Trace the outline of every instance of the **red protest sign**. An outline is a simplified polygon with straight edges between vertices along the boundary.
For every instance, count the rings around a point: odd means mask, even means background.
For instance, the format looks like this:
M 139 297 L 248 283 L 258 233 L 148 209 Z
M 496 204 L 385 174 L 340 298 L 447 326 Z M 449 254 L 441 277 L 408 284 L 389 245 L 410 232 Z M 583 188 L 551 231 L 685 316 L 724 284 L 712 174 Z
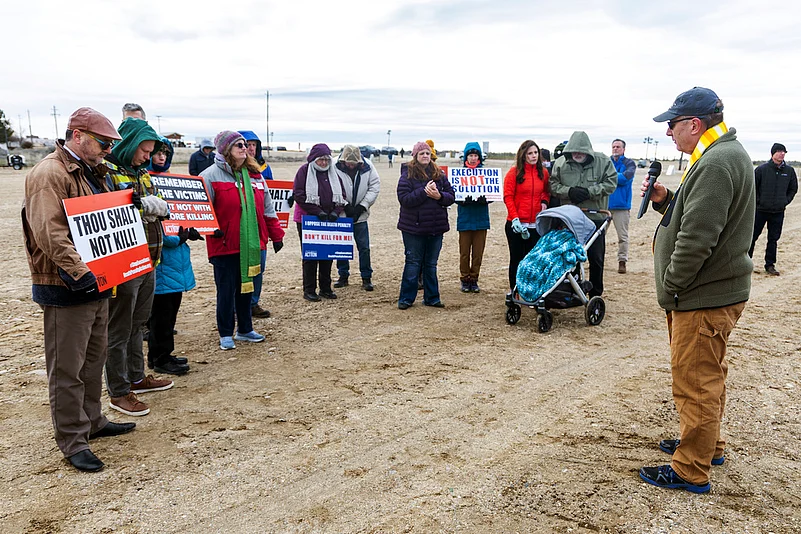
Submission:
M 292 195 L 294 182 L 290 181 L 267 180 L 265 183 L 269 189 L 269 199 L 265 197 L 265 202 L 272 200 L 282 228 L 288 228 L 292 208 L 288 204 L 287 199 Z
M 146 273 L 153 269 L 143 225 L 138 210 L 132 203 L 132 190 L 127 190 L 88 196 L 63 199 L 64 207 L 74 244 L 83 261 L 97 278 L 98 289 L 102 291 L 110 287 L 115 286 Z
M 164 233 L 168 235 L 178 235 L 179 227 L 190 228 L 194 227 L 201 234 L 211 234 L 219 227 L 209 194 L 201 177 L 186 175 L 162 173 L 150 173 L 151 178 L 162 197 L 168 204 L 171 217 L 163 222 Z

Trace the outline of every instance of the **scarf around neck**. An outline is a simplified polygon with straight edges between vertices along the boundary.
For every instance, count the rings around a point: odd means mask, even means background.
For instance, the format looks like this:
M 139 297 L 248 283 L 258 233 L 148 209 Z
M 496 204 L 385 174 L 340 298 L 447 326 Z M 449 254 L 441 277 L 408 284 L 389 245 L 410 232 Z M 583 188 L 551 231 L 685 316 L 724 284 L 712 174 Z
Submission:
M 240 261 L 241 293 L 252 293 L 254 289 L 252 278 L 261 272 L 261 266 L 260 243 L 256 209 L 253 190 L 247 168 L 243 167 L 239 170 L 233 172 L 238 188 L 242 210 L 240 218 Z
M 306 180 L 306 202 L 320 206 L 319 186 L 318 182 L 317 171 L 327 172 L 328 177 L 332 192 L 332 201 L 337 206 L 343 206 L 345 202 L 340 184 L 339 178 L 332 163 L 325 170 L 321 168 L 313 161 L 308 164 Z

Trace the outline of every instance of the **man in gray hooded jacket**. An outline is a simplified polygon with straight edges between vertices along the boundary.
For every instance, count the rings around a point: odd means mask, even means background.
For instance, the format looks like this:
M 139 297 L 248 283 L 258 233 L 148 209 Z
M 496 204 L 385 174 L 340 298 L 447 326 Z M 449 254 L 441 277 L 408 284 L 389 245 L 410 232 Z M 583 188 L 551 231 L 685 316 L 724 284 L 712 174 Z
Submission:
M 553 164 L 549 183 L 551 195 L 559 198 L 562 204 L 571 203 L 587 210 L 608 210 L 608 197 L 617 187 L 617 172 L 609 157 L 603 153 L 594 151 L 588 136 L 584 131 L 574 131 L 564 149 L 564 153 Z M 605 250 L 605 231 L 587 251 L 589 263 L 589 279 L 593 287 L 589 292 L 589 296 L 600 296 L 603 292 L 603 274 Z M 605 215 L 593 212 L 587 216 L 599 227 L 604 223 Z

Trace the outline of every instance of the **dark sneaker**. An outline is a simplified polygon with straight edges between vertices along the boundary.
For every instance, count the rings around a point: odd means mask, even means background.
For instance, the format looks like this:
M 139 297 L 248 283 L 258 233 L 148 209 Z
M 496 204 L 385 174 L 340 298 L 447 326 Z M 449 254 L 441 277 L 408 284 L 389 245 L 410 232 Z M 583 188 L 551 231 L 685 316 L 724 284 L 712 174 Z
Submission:
M 347 276 L 340 276 L 339 278 L 333 285 L 334 288 L 340 288 L 345 287 L 349 285 Z
M 401 310 L 405 310 L 409 308 L 412 304 L 406 302 L 400 301 L 398 303 L 398 308 Z
M 272 315 L 270 311 L 262 308 L 258 304 L 251 307 L 251 314 L 253 318 L 268 318 Z
M 178 363 L 172 360 L 173 359 L 169 359 L 163 362 L 157 362 L 155 366 L 155 371 L 159 373 L 165 374 L 178 375 L 178 376 L 186 374 L 190 369 L 188 365 Z
M 461 292 L 467 293 L 471 291 L 471 283 L 467 281 L 462 281 L 461 284 Z
M 774 266 L 770 265 L 771 266 L 766 266 L 765 271 L 769 274 L 775 276 L 779 276 L 780 272 L 776 270 Z
M 431 303 L 427 303 L 424 305 L 431 307 L 439 308 L 443 308 L 446 306 L 440 301 L 436 301 L 438 302 Z
M 143 380 L 138 383 L 132 383 L 130 390 L 132 393 L 139 394 L 149 392 L 166 390 L 172 388 L 174 384 L 173 381 L 169 380 L 156 379 L 153 375 L 147 375 Z
M 472 281 L 471 284 L 470 291 L 474 293 L 479 293 L 480 291 L 477 281 Z
M 668 439 L 666 440 L 661 440 L 659 443 L 659 447 L 662 451 L 672 455 L 674 453 L 680 442 L 680 439 Z M 723 465 L 725 461 L 725 456 L 722 456 L 718 458 L 713 458 L 711 461 L 711 465 L 718 466 Z
M 678 489 L 684 489 L 693 493 L 706 493 L 710 491 L 711 487 L 710 483 L 700 484 L 693 484 L 684 480 L 674 471 L 670 465 L 664 465 L 656 467 L 642 467 L 639 471 L 639 476 L 646 482 L 661 488 Z

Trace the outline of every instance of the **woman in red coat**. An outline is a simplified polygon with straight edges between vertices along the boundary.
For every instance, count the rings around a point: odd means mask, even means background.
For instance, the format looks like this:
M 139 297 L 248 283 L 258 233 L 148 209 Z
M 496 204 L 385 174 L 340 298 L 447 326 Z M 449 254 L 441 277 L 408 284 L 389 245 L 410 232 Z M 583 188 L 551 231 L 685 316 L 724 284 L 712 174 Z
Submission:
M 539 154 L 539 146 L 532 140 L 526 140 L 520 146 L 516 155 L 516 165 L 510 168 L 504 179 L 504 201 L 508 213 L 505 229 L 510 255 L 508 277 L 509 275 L 510 293 L 516 285 L 516 274 L 519 263 L 534 246 L 540 237 L 534 228 L 537 214 L 548 207 L 550 200 L 548 181 L 549 177 L 548 171 L 543 167 Z

